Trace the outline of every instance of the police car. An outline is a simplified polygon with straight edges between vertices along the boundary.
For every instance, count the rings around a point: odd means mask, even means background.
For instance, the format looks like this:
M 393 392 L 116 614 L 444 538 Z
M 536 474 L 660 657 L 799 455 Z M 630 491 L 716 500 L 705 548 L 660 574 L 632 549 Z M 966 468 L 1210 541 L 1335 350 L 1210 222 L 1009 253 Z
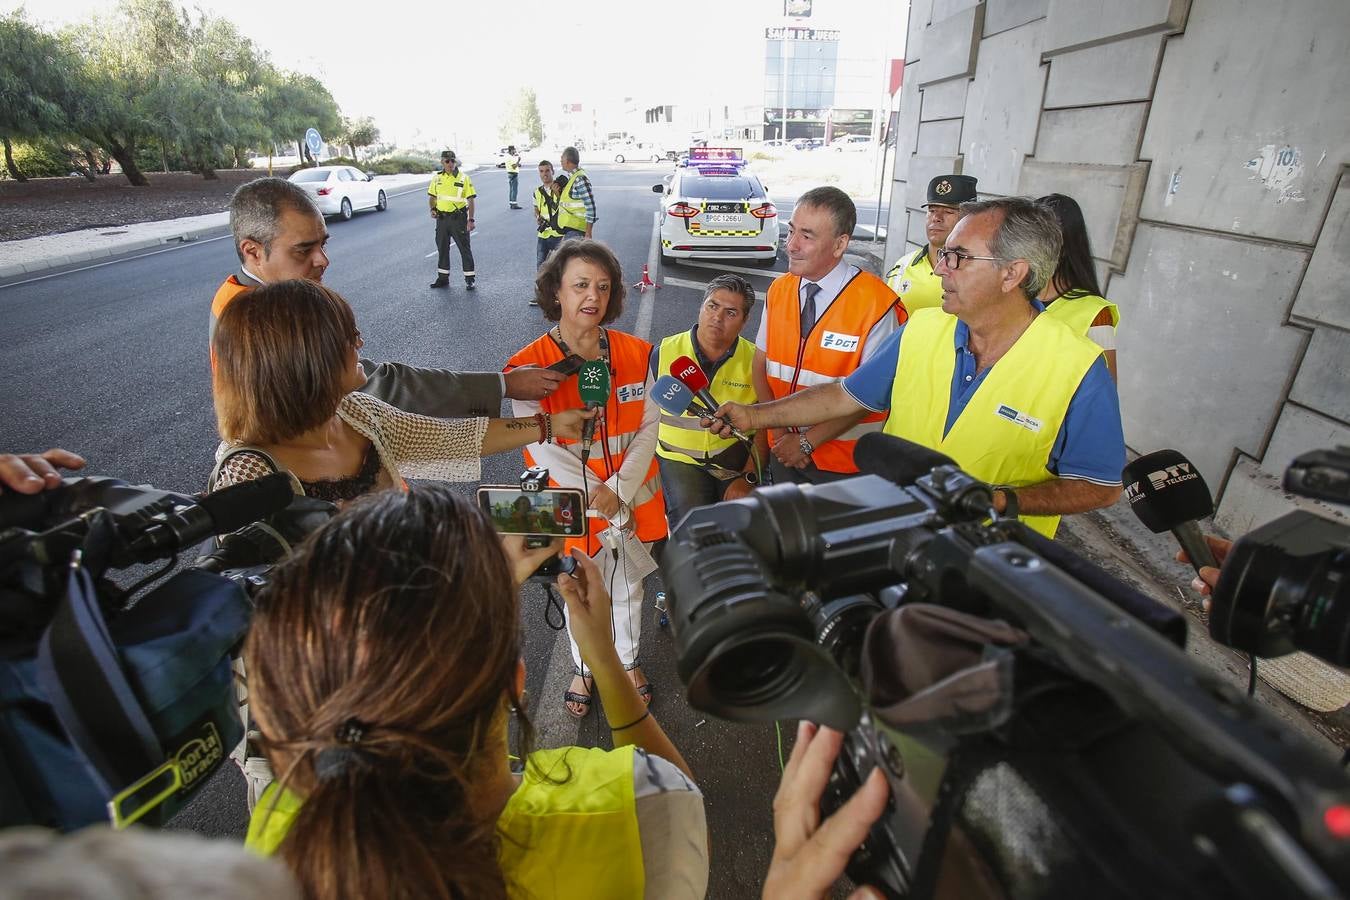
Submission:
M 693 147 L 666 183 L 653 186 L 653 191 L 663 195 L 660 228 L 662 259 L 682 258 L 775 260 L 778 251 L 779 235 L 777 212 L 759 178 L 748 170 L 739 148 Z

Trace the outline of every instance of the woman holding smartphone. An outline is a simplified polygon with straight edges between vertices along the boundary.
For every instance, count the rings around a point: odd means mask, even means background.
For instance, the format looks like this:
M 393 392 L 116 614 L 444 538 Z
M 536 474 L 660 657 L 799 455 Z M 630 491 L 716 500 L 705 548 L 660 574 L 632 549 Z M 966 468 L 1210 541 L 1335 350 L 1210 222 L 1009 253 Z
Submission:
M 621 316 L 625 291 L 620 264 L 606 245 L 590 240 L 564 241 L 538 272 L 534 297 L 545 317 L 556 325 L 510 358 L 504 371 L 523 365 L 556 366 L 573 354 L 586 361 L 601 361 L 610 373 L 608 397 L 594 430 L 594 440 L 584 464 L 582 443 L 567 436 L 556 436 L 553 444 L 531 443 L 524 451 L 526 464 L 547 466 L 553 486 L 580 488 L 589 500 L 586 536 L 568 540 L 568 550 L 578 549 L 597 563 L 612 598 L 612 629 L 618 655 L 644 702 L 650 702 L 653 689 L 640 668 L 638 656 L 643 602 L 643 577 L 655 568 L 647 549 L 667 534 L 658 470 L 654 456 L 660 408 L 647 403 L 649 342 L 605 326 Z M 588 714 L 594 684 L 568 623 L 575 674 L 564 699 L 569 714 L 579 718 Z M 576 374 L 570 375 L 553 394 L 539 402 L 513 400 L 513 414 L 524 417 L 582 406 Z

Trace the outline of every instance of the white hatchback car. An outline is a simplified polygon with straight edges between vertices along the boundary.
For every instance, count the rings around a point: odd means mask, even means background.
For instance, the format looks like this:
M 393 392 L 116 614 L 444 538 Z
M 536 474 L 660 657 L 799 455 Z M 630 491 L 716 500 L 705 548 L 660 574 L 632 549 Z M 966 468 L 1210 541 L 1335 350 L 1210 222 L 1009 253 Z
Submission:
M 689 162 L 679 165 L 667 184 L 654 185 L 652 191 L 663 194 L 660 231 L 662 258 L 749 259 L 771 262 L 777 257 L 779 242 L 777 211 L 759 178 L 747 170 L 741 159 L 708 161 L 691 158 Z
M 369 175 L 349 166 L 321 166 L 298 170 L 288 178 L 311 195 L 322 214 L 326 216 L 338 216 L 345 220 L 350 219 L 356 210 L 371 209 L 382 211 L 388 208 L 385 190 Z

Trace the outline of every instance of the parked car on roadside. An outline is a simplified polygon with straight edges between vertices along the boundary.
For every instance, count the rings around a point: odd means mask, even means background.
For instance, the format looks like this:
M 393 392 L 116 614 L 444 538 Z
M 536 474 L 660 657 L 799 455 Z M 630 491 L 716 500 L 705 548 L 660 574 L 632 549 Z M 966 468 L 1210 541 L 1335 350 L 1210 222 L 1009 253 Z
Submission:
M 337 216 L 345 220 L 350 219 L 355 211 L 364 209 L 387 210 L 387 196 L 380 184 L 374 181 L 374 173 L 366 173 L 349 166 L 322 166 L 297 170 L 288 180 L 299 186 L 312 196 L 321 213 L 326 216 Z
M 871 145 L 871 138 L 866 135 L 844 135 L 832 141 L 829 148 L 835 152 L 855 152 L 868 150 Z

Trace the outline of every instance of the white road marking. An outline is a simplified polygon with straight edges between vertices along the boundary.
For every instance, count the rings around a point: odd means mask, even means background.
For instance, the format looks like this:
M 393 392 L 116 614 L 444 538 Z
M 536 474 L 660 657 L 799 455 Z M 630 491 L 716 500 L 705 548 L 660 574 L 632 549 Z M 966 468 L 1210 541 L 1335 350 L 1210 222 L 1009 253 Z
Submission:
M 706 288 L 708 282 L 703 282 L 683 279 L 670 276 L 666 276 L 663 280 L 663 283 L 668 286 L 683 287 L 698 290 L 702 290 Z
M 761 269 L 733 266 L 715 262 L 704 262 L 687 259 L 677 260 L 678 265 L 715 270 L 721 272 L 734 272 L 770 278 L 775 278 L 784 273 L 770 269 Z
M 640 304 L 635 330 L 635 335 L 643 340 L 648 340 L 651 331 L 655 297 L 657 292 L 655 288 L 642 292 Z M 658 270 L 658 252 L 660 243 L 659 222 L 660 211 L 653 211 L 653 225 L 647 262 L 649 273 Z

